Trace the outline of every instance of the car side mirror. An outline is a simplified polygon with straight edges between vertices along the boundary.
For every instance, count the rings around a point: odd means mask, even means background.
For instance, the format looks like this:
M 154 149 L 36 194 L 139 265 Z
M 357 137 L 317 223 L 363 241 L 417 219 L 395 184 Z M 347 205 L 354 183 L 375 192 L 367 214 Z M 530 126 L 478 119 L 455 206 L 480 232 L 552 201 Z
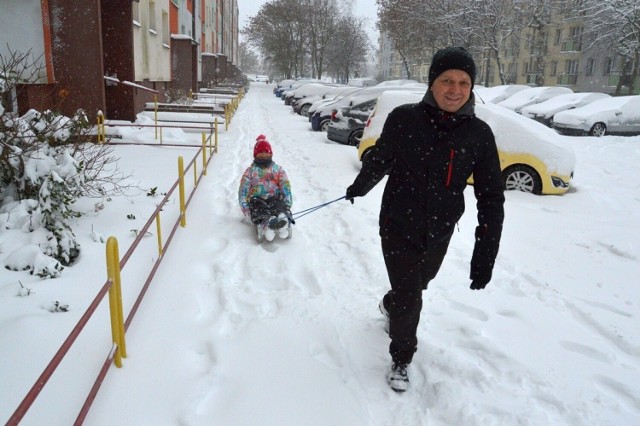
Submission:
M 620 111 L 616 111 L 615 115 L 618 116 L 622 115 L 622 112 Z

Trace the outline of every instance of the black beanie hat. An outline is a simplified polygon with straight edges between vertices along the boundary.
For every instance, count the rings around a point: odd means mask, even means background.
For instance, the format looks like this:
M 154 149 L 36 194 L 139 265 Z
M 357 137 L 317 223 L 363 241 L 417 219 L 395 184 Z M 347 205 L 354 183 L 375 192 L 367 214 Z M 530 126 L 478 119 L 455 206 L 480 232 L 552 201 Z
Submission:
M 429 87 L 431 87 L 435 79 L 444 72 L 451 69 L 456 69 L 464 71 L 470 76 L 473 88 L 476 75 L 476 67 L 473 59 L 470 53 L 465 49 L 461 47 L 447 47 L 447 48 L 439 50 L 433 56 L 429 71 Z

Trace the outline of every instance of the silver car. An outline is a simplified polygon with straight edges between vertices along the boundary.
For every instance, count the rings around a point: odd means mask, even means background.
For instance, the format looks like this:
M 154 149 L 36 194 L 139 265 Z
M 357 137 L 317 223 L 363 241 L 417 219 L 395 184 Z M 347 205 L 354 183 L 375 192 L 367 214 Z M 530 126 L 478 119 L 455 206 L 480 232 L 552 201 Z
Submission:
M 559 112 L 553 117 L 553 128 L 564 134 L 600 136 L 607 134 L 634 135 L 640 135 L 640 95 L 615 97 L 598 100 L 580 108 Z

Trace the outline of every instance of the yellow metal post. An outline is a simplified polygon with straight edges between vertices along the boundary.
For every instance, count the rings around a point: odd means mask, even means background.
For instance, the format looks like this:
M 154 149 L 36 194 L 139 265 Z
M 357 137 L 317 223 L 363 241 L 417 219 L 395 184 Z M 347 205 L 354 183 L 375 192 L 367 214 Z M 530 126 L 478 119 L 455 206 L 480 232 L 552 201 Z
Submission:
M 160 255 L 161 257 L 163 253 L 162 236 L 161 232 L 161 228 L 160 211 L 156 216 L 157 237 L 159 257 Z
M 154 95 L 154 112 L 155 132 L 155 140 L 159 139 L 158 138 L 158 99 L 157 95 Z
M 202 146 L 203 166 L 203 175 L 206 176 L 207 174 L 207 170 L 206 166 L 207 160 L 207 156 L 206 137 L 205 132 L 202 132 Z
M 185 195 L 184 170 L 183 161 L 183 157 L 179 155 L 178 162 L 179 183 L 180 215 L 180 222 L 182 227 L 186 227 L 186 218 Z
M 215 135 L 214 148 L 214 152 L 217 153 L 218 151 L 218 120 L 216 116 L 215 120 L 214 135 Z
M 103 111 L 99 111 L 97 115 L 97 135 L 98 143 L 101 144 L 105 142 L 105 135 L 104 120 L 104 116 L 102 112 Z
M 197 183 L 197 163 L 194 158 L 193 167 L 193 171 L 194 185 L 198 184 Z
M 117 239 L 114 237 L 109 237 L 106 247 L 107 267 L 108 279 L 111 283 L 109 290 L 109 300 L 111 323 L 113 341 L 117 348 L 114 357 L 114 362 L 118 368 L 122 366 L 121 358 L 126 356 L 126 348 L 123 313 L 120 274 L 120 265 Z

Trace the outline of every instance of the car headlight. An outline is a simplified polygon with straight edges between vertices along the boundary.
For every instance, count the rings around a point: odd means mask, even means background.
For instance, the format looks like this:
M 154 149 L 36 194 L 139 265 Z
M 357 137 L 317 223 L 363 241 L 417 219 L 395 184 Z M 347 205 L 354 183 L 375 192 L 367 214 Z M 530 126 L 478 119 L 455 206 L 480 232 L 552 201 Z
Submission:
M 557 188 L 565 188 L 569 187 L 569 182 L 566 182 L 560 178 L 555 176 L 551 176 L 552 184 Z

